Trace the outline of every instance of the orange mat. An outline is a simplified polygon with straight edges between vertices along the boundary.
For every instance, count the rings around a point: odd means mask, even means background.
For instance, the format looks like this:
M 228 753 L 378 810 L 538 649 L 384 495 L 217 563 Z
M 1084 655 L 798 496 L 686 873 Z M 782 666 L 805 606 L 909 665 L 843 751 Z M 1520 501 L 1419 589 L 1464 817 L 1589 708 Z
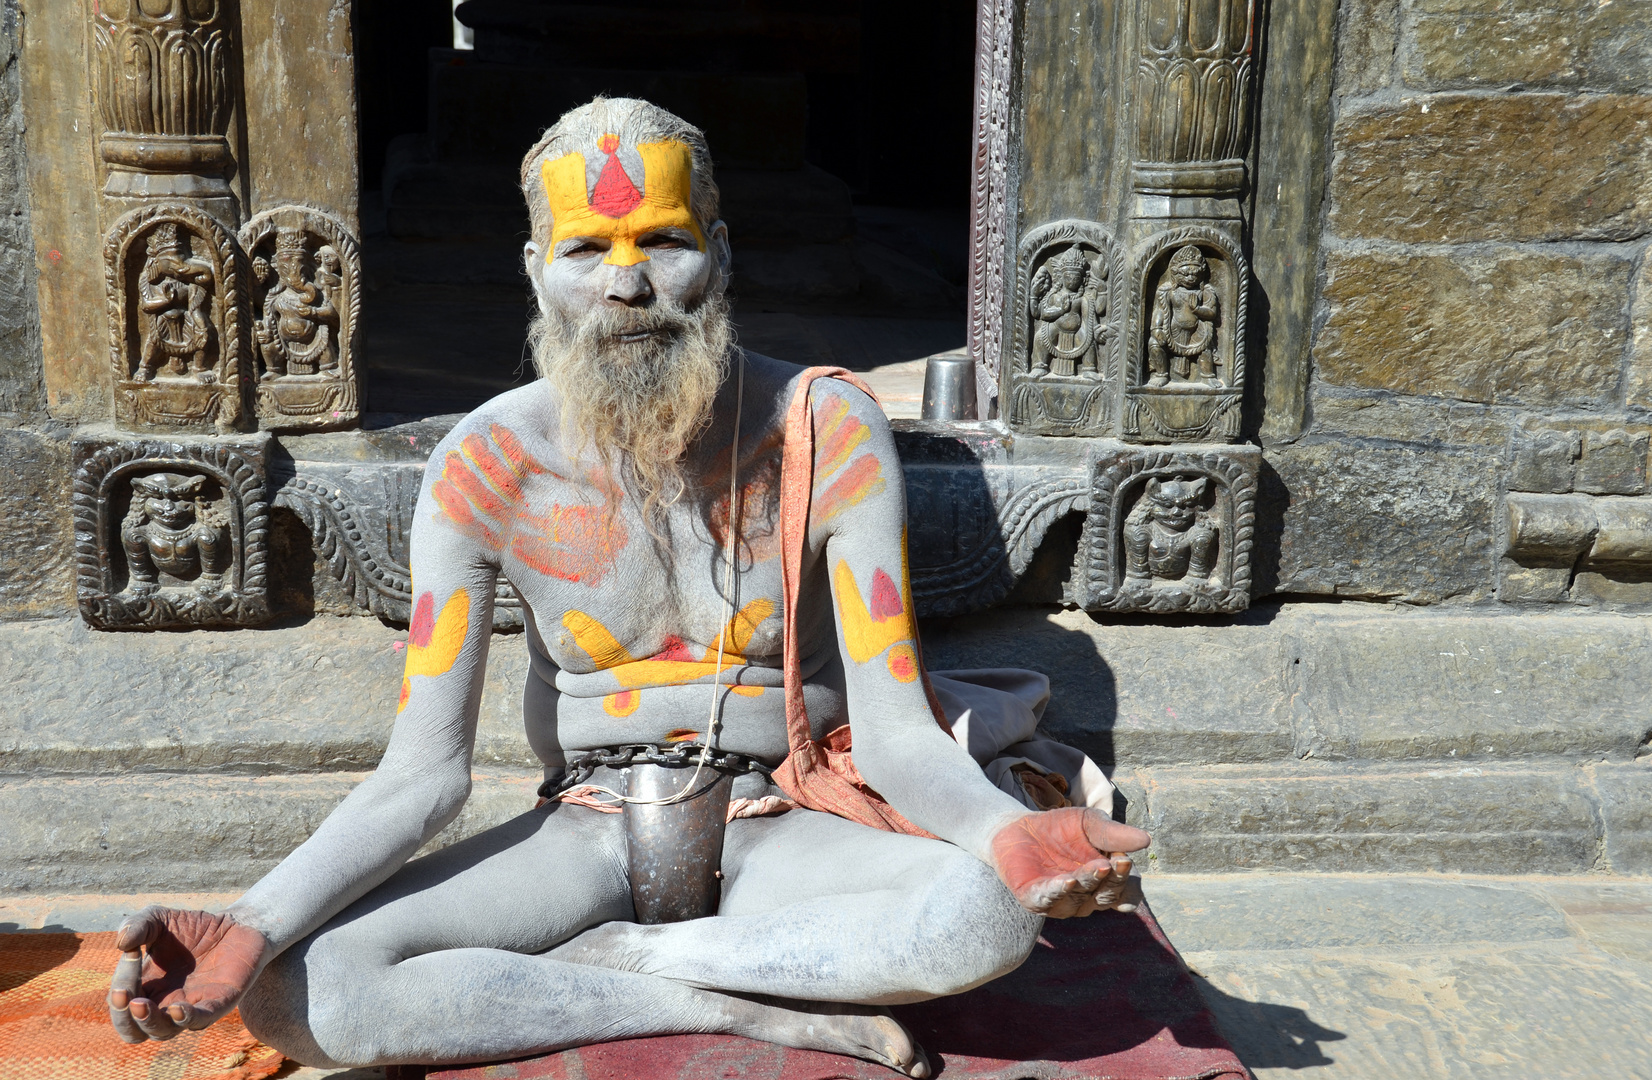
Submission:
M 202 1031 L 184 1033 L 173 1040 L 132 1045 L 122 1042 L 109 1025 L 106 999 L 110 978 L 119 955 L 113 933 L 0 934 L 0 1080 L 264 1080 L 279 1069 L 286 1059 L 248 1034 L 237 1012 Z

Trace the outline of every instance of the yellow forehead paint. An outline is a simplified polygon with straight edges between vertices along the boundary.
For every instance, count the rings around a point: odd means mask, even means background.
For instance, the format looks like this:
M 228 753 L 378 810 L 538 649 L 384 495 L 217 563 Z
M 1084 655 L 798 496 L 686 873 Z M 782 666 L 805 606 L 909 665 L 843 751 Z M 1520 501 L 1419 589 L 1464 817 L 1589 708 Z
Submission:
M 637 243 L 645 234 L 665 228 L 682 228 L 691 233 L 699 250 L 705 251 L 705 238 L 691 212 L 692 153 L 685 143 L 675 140 L 636 144 L 635 148 L 644 165 L 644 188 L 639 192 L 616 155 L 620 143 L 615 135 L 603 135 L 597 147 L 607 157 L 594 188 L 587 190 L 585 156 L 576 151 L 542 164 L 541 175 L 554 222 L 547 262 L 555 258 L 556 245 L 571 236 L 607 239 L 613 245 L 603 263 L 625 267 L 649 260 Z

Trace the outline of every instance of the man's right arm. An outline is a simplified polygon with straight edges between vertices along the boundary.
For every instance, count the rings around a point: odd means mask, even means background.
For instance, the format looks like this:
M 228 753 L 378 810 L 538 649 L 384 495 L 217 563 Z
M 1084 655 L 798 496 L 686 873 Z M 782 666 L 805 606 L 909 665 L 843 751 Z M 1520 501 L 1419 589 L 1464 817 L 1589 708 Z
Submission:
M 182 1005 L 185 1027 L 201 1027 L 229 1011 L 265 964 L 392 875 L 426 842 L 456 817 L 470 792 L 470 767 L 491 629 L 498 554 L 481 537 L 450 526 L 437 496 L 444 460 L 459 443 L 455 434 L 433 454 L 415 517 L 411 546 L 413 609 L 398 702 L 367 702 L 369 708 L 395 709 L 395 726 L 377 770 L 353 790 L 306 841 L 224 912 L 232 929 L 203 928 L 199 947 L 186 941 L 194 925 L 181 917 L 219 918 L 150 908 L 129 920 L 118 943 L 128 952 L 111 993 L 112 1016 L 120 1033 L 131 1041 L 176 1034 L 154 1010 Z M 219 940 L 248 956 L 223 965 L 240 973 L 209 993 L 181 980 L 164 979 L 153 961 L 143 970 L 141 989 L 132 957 L 137 949 L 170 937 L 194 954 L 196 964 L 207 967 Z M 140 1011 L 151 1014 L 151 1021 L 133 1024 Z M 246 932 L 262 935 L 263 949 Z

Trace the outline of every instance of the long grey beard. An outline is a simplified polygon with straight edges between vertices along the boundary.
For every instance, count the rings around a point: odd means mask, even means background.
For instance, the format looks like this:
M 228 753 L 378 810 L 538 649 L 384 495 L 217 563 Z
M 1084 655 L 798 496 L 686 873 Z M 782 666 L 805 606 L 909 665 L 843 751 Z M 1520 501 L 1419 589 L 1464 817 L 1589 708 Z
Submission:
M 658 298 L 647 308 L 594 307 L 578 324 L 551 320 L 541 313 L 530 326 L 529 339 L 537 369 L 555 387 L 561 402 L 561 427 L 570 457 L 592 444 L 606 467 L 622 466 L 624 479 L 643 500 L 644 516 L 652 531 L 656 512 L 680 499 L 687 488 L 683 458 L 688 446 L 709 422 L 716 394 L 727 372 L 733 335 L 726 301 L 719 295 L 691 311 Z M 623 336 L 649 332 L 642 340 L 626 341 Z

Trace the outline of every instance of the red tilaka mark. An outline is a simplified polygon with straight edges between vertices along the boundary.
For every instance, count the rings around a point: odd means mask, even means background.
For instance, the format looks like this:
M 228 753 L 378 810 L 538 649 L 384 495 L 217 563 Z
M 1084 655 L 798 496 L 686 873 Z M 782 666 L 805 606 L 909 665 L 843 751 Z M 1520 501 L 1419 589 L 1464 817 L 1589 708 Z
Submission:
M 416 609 L 409 629 L 409 644 L 422 648 L 429 645 L 434 630 L 435 618 L 433 595 L 431 591 L 425 591 L 418 599 Z
M 875 571 L 872 583 L 869 613 L 874 621 L 881 623 L 904 613 L 904 605 L 899 591 L 890 577 L 882 568 Z
M 620 218 L 631 212 L 641 203 L 643 196 L 626 172 L 615 153 L 619 147 L 618 139 L 611 135 L 604 135 L 599 142 L 599 149 L 608 156 L 603 166 L 590 199 L 590 206 L 597 213 L 609 218 Z
M 661 650 L 650 660 L 694 663 L 696 659 L 689 651 L 683 640 L 675 635 L 667 635 L 664 639 Z

